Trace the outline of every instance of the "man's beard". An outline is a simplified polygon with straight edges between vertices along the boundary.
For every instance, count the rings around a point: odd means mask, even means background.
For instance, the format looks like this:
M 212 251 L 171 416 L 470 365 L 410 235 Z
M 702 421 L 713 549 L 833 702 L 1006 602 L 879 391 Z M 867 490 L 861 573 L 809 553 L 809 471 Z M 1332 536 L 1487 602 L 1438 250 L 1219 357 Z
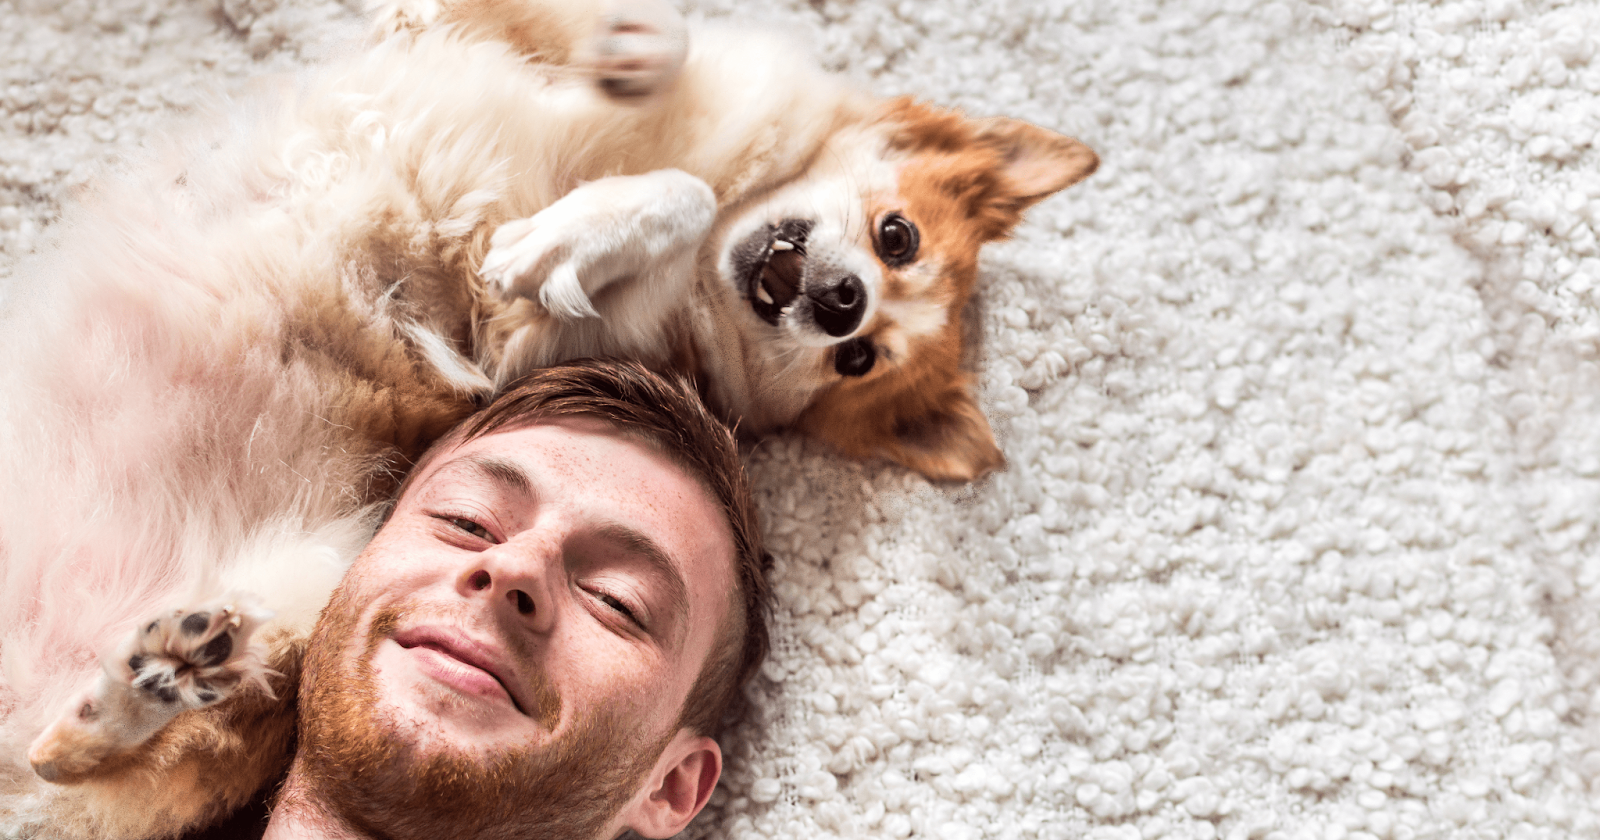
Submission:
M 394 629 L 400 610 L 381 611 L 369 628 L 360 659 L 350 668 L 340 662 L 350 640 L 357 637 L 360 599 L 347 577 L 324 612 L 309 643 L 301 701 L 297 766 L 310 796 L 322 810 L 356 830 L 392 840 L 452 838 L 593 838 L 635 793 L 639 782 L 652 768 L 672 734 L 650 741 L 615 708 L 572 709 L 571 728 L 557 740 L 537 746 L 501 749 L 486 755 L 469 755 L 442 745 L 420 746 L 416 725 L 402 725 L 380 706 L 380 694 L 371 661 L 378 644 Z M 559 697 L 547 688 L 535 690 L 529 715 L 551 729 L 559 712 Z

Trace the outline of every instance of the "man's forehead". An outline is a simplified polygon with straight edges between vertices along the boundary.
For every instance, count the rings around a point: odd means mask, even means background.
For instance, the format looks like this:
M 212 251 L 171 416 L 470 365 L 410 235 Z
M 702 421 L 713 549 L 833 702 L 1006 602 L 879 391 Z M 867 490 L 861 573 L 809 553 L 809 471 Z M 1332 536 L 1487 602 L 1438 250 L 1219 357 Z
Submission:
M 527 489 L 541 477 L 578 467 L 588 467 L 581 476 L 599 481 L 621 472 L 636 471 L 670 477 L 668 483 L 679 481 L 697 485 L 707 496 L 711 495 L 699 477 L 662 451 L 650 437 L 596 418 L 579 416 L 546 418 L 504 426 L 450 446 L 431 463 L 428 478 L 444 473 L 472 474 Z M 715 506 L 714 499 L 698 499 Z

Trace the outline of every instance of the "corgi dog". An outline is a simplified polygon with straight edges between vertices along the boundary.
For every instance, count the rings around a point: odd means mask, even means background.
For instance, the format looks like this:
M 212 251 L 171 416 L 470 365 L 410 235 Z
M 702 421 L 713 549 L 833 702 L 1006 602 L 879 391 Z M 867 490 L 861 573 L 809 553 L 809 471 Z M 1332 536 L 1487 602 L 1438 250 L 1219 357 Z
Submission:
M 535 367 L 586 356 L 621 355 L 694 378 L 710 404 L 747 436 L 792 428 L 854 458 L 886 458 L 935 479 L 970 480 L 1004 463 L 961 362 L 971 349 L 960 317 L 974 291 L 980 246 L 1007 234 L 1030 205 L 1092 173 L 1097 157 L 1077 140 L 1009 119 L 975 119 L 907 99 L 877 100 L 828 75 L 779 40 L 746 32 L 695 30 L 655 0 L 393 0 L 374 9 L 373 37 L 359 49 L 197 126 L 86 193 L 58 227 L 60 243 L 0 290 L 0 728 L 0 837 L 167 837 L 226 815 L 281 771 L 292 747 L 298 658 L 317 614 L 412 459 L 495 390 Z

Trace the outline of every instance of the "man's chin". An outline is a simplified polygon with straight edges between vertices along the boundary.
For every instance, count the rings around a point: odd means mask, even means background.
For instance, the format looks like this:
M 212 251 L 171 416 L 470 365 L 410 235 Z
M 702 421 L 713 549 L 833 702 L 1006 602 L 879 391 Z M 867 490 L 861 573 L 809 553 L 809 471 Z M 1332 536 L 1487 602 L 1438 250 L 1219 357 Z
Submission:
M 581 838 L 598 836 L 637 791 L 666 743 L 647 744 L 629 736 L 623 721 L 599 717 L 566 732 L 509 748 L 451 732 L 464 719 L 457 715 L 434 721 L 418 710 L 371 708 L 360 719 L 332 716 L 343 723 L 329 728 L 305 727 L 305 719 L 322 711 L 316 706 L 304 710 L 300 772 L 308 790 L 316 791 L 323 810 L 359 831 L 396 840 L 432 838 L 545 837 Z
M 298 772 L 322 809 L 359 831 L 396 840 L 489 837 L 593 837 L 608 825 L 637 791 L 672 736 L 650 738 L 616 708 L 587 707 L 567 715 L 555 732 L 510 706 L 459 688 L 462 680 L 436 679 L 388 637 L 396 619 L 380 614 L 363 634 L 357 629 L 359 610 L 347 592 L 336 592 L 309 644 L 302 688 Z M 365 638 L 359 650 L 347 644 L 351 638 Z

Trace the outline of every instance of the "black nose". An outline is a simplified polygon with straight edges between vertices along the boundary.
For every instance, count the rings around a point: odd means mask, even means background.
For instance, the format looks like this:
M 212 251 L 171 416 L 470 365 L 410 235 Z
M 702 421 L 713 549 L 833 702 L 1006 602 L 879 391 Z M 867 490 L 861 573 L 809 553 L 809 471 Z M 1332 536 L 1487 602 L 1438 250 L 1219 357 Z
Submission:
M 838 337 L 852 332 L 860 323 L 867 306 L 867 299 L 865 287 L 861 280 L 853 275 L 845 275 L 834 283 L 816 288 L 807 288 L 806 295 L 812 300 L 814 321 L 830 336 Z

